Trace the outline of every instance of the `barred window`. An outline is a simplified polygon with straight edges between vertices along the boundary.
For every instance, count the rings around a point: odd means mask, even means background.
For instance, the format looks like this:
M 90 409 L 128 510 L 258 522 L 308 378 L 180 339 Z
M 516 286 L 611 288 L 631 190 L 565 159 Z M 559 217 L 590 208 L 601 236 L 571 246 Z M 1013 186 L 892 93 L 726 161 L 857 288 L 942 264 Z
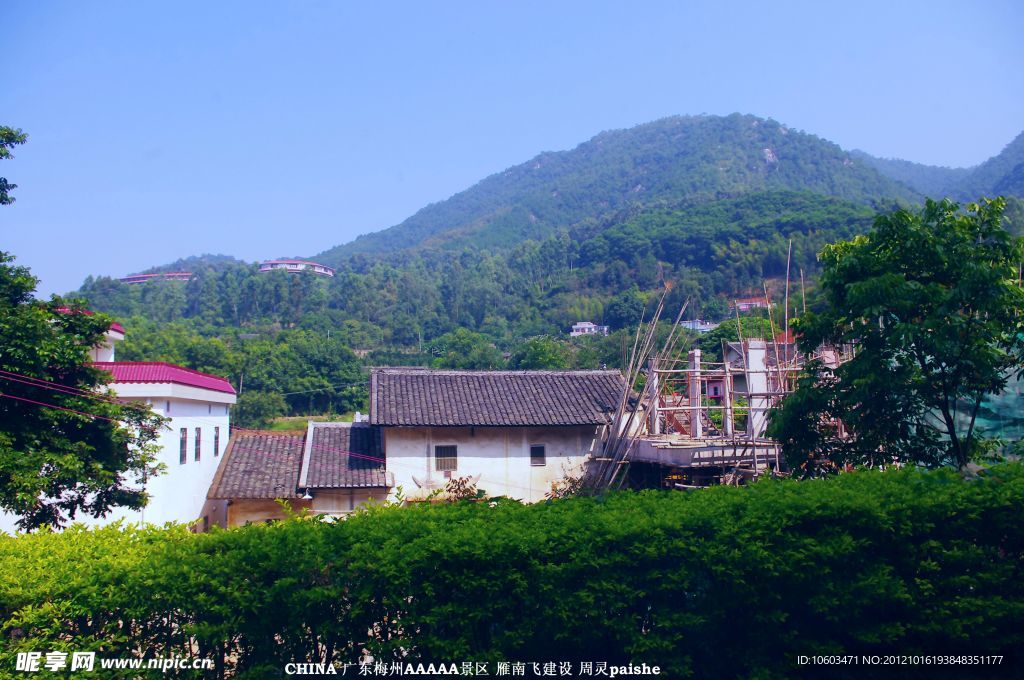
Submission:
M 214 427 L 214 438 L 213 445 L 214 449 L 213 452 L 215 457 L 219 456 L 219 447 L 220 431 L 220 427 Z
M 187 428 L 180 428 L 180 440 L 179 463 L 184 465 L 187 461 L 187 449 L 188 443 Z
M 542 466 L 546 465 L 546 454 L 544 445 L 530 445 L 530 461 L 532 466 Z
M 200 461 L 201 457 L 201 428 L 196 428 L 195 433 L 195 444 L 194 457 L 195 461 Z
M 444 446 L 435 446 L 435 463 L 437 471 L 455 471 L 457 468 L 457 446 L 453 445 L 448 445 Z

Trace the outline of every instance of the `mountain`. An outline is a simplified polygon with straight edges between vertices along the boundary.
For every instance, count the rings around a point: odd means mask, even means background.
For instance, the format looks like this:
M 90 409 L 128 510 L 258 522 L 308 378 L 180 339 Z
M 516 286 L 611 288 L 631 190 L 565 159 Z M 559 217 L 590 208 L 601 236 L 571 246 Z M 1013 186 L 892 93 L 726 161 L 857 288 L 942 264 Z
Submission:
M 1024 198 L 1024 193 L 1021 179 L 1024 174 L 1024 133 L 1021 133 L 998 154 L 973 169 L 967 177 L 949 187 L 950 193 L 956 198 L 963 201 L 976 200 L 981 196 L 993 196 L 1002 193 L 1007 193 Z
M 941 166 L 931 166 L 899 159 L 888 159 L 878 158 L 860 150 L 852 150 L 851 155 L 874 168 L 884 175 L 899 182 L 920 193 L 930 197 L 938 197 L 944 195 L 948 188 L 962 181 L 971 174 L 973 168 L 953 168 Z
M 858 150 L 852 151 L 851 155 L 888 177 L 919 193 L 934 198 L 949 197 L 962 202 L 975 201 L 983 196 L 990 197 L 1000 195 L 1024 198 L 1024 133 L 1021 133 L 997 155 L 976 166 L 969 168 L 953 168 L 924 165 L 903 160 L 878 158 Z
M 882 199 L 919 201 L 919 193 L 890 178 L 830 142 L 773 121 L 736 113 L 727 117 L 709 116 L 671 117 L 629 129 L 604 132 L 568 151 L 543 153 L 525 163 L 496 174 L 442 202 L 429 205 L 400 224 L 320 253 L 312 258 L 335 266 L 354 254 L 379 254 L 412 248 L 448 248 L 471 246 L 489 249 L 506 249 L 527 239 L 539 240 L 571 230 L 578 231 L 648 209 L 697 204 L 763 191 L 804 191 L 868 205 Z

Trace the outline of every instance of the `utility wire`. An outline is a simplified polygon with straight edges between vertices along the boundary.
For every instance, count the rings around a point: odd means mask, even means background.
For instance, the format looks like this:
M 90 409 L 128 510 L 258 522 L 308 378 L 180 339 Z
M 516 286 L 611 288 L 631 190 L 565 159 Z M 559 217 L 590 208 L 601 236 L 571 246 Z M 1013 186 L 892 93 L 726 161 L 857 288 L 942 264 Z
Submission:
M 302 394 L 339 388 L 356 386 L 369 384 L 367 383 L 370 382 L 365 380 L 360 382 L 342 384 L 323 387 L 306 390 L 282 393 L 282 396 L 287 396 L 291 395 Z
M 0 397 L 12 399 L 53 409 L 70 412 L 80 415 L 103 420 L 119 424 L 124 424 L 119 420 L 92 413 L 80 411 L 61 406 L 38 401 L 5 393 L 0 393 Z M 141 425 L 137 427 L 153 432 L 156 431 L 156 428 Z

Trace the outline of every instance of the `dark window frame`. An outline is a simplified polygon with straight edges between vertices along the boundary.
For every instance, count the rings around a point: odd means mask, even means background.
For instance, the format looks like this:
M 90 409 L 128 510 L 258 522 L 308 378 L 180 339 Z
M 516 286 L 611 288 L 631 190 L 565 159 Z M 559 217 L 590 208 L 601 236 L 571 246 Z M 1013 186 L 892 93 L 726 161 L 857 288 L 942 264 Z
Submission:
M 546 466 L 546 448 L 544 444 L 530 444 L 530 462 L 531 466 Z M 535 451 L 539 449 L 539 455 L 537 455 Z
M 457 445 L 435 445 L 434 450 L 435 466 L 435 470 L 441 472 L 455 472 L 458 468 L 458 456 Z

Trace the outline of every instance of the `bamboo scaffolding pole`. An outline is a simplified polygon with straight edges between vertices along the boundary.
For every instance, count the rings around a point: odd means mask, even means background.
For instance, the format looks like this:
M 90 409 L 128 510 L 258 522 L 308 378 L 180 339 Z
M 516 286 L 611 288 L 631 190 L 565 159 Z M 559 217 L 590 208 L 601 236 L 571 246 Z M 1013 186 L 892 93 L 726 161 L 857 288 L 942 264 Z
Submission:
M 789 246 L 787 258 L 786 278 L 784 302 L 785 302 L 784 319 L 784 331 L 788 336 L 789 328 L 789 299 L 790 279 L 792 252 L 792 237 L 789 241 Z M 769 315 L 770 313 L 770 305 L 769 307 Z
M 644 361 L 650 354 L 656 335 L 657 323 L 663 310 L 668 289 L 662 293 L 654 313 L 644 333 L 644 316 L 642 312 L 634 342 L 634 348 L 627 367 L 625 388 L 620 398 L 618 407 L 610 424 L 608 437 L 605 441 L 599 466 L 595 466 L 593 474 L 586 474 L 583 485 L 592 490 L 610 487 L 618 472 L 618 468 L 629 448 L 629 440 L 636 437 L 631 432 L 636 415 L 641 406 L 642 394 L 638 399 L 636 405 L 629 411 L 629 415 L 625 416 L 630 395 Z M 627 445 L 626 451 L 621 447 L 625 437 Z
M 780 369 L 782 363 L 779 354 L 779 344 L 771 311 L 771 303 L 769 294 L 767 288 L 766 283 L 762 282 L 766 303 L 768 306 L 768 315 L 772 336 L 772 343 L 776 360 L 776 369 Z M 784 390 L 785 386 L 783 380 L 783 376 L 780 370 L 778 374 L 779 386 L 779 390 Z
M 800 268 L 801 291 L 802 301 L 802 314 L 806 314 L 807 310 L 806 305 L 806 295 L 804 281 L 804 273 L 802 268 Z

